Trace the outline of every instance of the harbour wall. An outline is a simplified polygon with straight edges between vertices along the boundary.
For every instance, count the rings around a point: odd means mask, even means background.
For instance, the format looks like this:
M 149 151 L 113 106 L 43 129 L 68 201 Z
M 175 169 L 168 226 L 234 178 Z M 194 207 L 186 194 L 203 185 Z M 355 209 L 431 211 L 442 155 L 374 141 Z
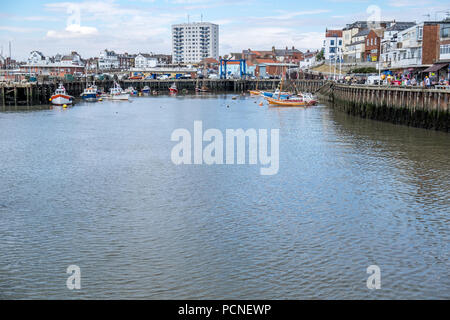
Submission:
M 323 86 L 317 93 L 320 99 L 329 101 L 333 108 L 347 113 L 353 115 L 376 120 L 387 121 L 396 124 L 400 124 L 428 129 L 438 130 L 446 132 L 450 132 L 450 90 L 427 89 L 421 88 L 366 86 L 346 85 L 342 84 L 328 83 Z
M 238 80 L 228 79 L 224 80 L 220 79 L 214 80 L 210 79 L 198 80 L 191 80 L 179 79 L 177 80 L 132 80 L 118 81 L 122 88 L 125 89 L 131 86 L 136 89 L 140 90 L 147 86 L 153 91 L 155 90 L 159 93 L 168 93 L 171 85 L 175 82 L 180 92 L 187 90 L 188 93 L 194 93 L 197 86 L 201 87 L 204 86 L 213 92 L 229 92 L 240 93 L 255 89 L 266 90 L 275 90 L 279 85 L 280 79 L 252 80 Z M 54 82 L 52 83 L 9 83 L 0 83 L 0 106 L 29 106 L 34 105 L 49 104 L 49 100 L 60 83 Z M 320 88 L 323 84 L 323 80 L 290 80 L 291 86 L 303 91 L 314 91 Z M 76 81 L 63 82 L 68 94 L 78 98 L 86 86 L 86 82 Z M 107 92 L 114 85 L 114 81 L 96 81 L 96 85 Z

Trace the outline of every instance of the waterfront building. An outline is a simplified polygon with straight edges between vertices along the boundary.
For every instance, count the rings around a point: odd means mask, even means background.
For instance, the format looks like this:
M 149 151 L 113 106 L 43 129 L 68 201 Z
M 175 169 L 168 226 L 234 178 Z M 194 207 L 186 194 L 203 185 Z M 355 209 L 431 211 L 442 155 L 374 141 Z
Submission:
M 135 61 L 136 55 L 130 55 L 127 53 L 123 53 L 125 54 L 119 54 L 117 55 L 119 62 L 119 69 L 122 70 L 128 70 L 134 66 L 135 65 Z
M 428 21 L 397 31 L 388 30 L 383 37 L 381 47 L 381 54 L 382 68 L 403 76 L 414 77 L 422 79 L 425 75 L 430 77 L 433 83 L 436 83 L 443 78 L 448 78 L 448 65 L 450 60 L 446 60 L 445 46 L 449 43 L 450 38 L 448 33 L 449 21 L 445 20 L 443 21 Z
M 24 73 L 35 75 L 42 75 L 62 77 L 66 75 L 71 75 L 84 73 L 85 69 L 83 65 L 71 65 L 62 63 L 50 62 L 44 63 L 28 63 L 20 66 L 20 71 Z
M 114 51 L 110 51 L 106 49 L 102 51 L 101 52 L 99 56 L 98 65 L 100 70 L 110 70 L 119 69 L 120 65 L 118 56 Z
M 28 64 L 40 64 L 45 63 L 48 59 L 39 51 L 32 51 L 29 56 L 27 60 Z
M 342 30 L 330 30 L 326 30 L 325 38 L 323 46 L 324 50 L 324 56 L 326 61 L 331 63 L 342 59 L 342 55 L 343 41 L 342 37 L 343 35 Z
M 351 37 L 350 43 L 346 45 L 345 49 L 346 57 L 346 61 L 352 63 L 357 63 L 365 61 L 364 57 L 365 51 L 366 38 L 370 31 L 369 29 L 363 29 Z
M 63 77 L 68 74 L 72 75 L 82 73 L 84 72 L 84 65 L 81 57 L 78 53 L 74 51 L 67 55 L 59 55 L 59 54 L 54 57 L 47 57 L 39 51 L 32 51 L 29 56 L 26 63 L 19 66 L 21 72 L 35 75 L 39 75 L 58 76 Z
M 75 51 L 71 52 L 71 54 L 62 56 L 60 60 L 61 61 L 56 61 L 56 58 L 54 62 L 59 62 L 63 65 L 78 65 L 82 66 L 83 64 L 83 62 L 81 56 Z
M 140 69 L 151 68 L 156 67 L 158 62 L 157 58 L 153 57 L 149 54 L 144 54 L 140 53 L 136 56 L 135 60 L 135 64 L 134 67 Z
M 370 30 L 365 39 L 365 43 L 364 60 L 368 62 L 375 62 L 379 61 L 380 52 L 381 40 L 383 36 L 384 31 L 381 29 L 376 30 L 372 29 L 373 30 Z
M 172 25 L 172 49 L 173 47 L 172 55 L 173 63 L 185 64 L 194 63 L 199 63 L 202 59 L 210 57 L 210 58 L 219 59 L 219 26 L 215 24 L 207 22 L 201 22 L 199 23 L 189 23 Z
M 172 63 L 172 55 L 162 54 L 151 54 L 151 57 L 157 60 L 157 64 L 160 65 L 168 65 Z
M 297 64 L 304 59 L 304 53 L 292 46 L 292 48 L 285 47 L 287 48 L 283 49 L 275 49 L 275 47 L 272 47 L 272 50 L 277 61 L 287 63 L 297 63 Z
M 352 41 L 354 36 L 359 32 L 368 28 L 366 21 L 357 21 L 351 24 L 347 24 L 345 28 L 342 31 L 343 39 L 342 54 L 344 62 L 355 62 L 354 54 L 355 46 L 351 46 Z
M 442 61 L 446 60 L 450 60 L 450 20 L 444 22 L 441 26 L 440 31 L 440 55 L 439 60 Z
M 310 52 L 309 50 L 305 53 L 304 54 L 304 58 L 303 60 L 299 62 L 299 67 L 302 69 L 308 69 L 316 65 L 316 57 L 318 53 L 318 51 Z

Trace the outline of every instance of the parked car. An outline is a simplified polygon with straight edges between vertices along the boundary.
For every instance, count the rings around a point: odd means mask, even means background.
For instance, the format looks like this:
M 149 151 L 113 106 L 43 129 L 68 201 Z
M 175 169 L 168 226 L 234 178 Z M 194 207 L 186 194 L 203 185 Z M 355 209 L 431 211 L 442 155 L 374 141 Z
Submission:
M 156 79 L 161 80 L 165 80 L 169 79 L 169 76 L 167 75 L 161 75 Z
M 208 79 L 218 79 L 218 75 L 216 74 L 210 74 L 208 77 Z
M 371 85 L 375 85 L 379 84 L 381 80 L 380 76 L 376 75 L 377 76 L 372 75 L 367 77 L 366 84 Z

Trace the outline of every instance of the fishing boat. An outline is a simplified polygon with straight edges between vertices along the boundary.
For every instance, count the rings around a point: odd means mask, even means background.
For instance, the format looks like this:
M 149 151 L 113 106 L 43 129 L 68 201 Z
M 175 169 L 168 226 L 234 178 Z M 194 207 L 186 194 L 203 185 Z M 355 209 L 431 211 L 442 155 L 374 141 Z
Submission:
M 50 101 L 51 101 L 53 105 L 71 105 L 73 102 L 73 97 L 67 94 L 66 90 L 61 82 L 53 95 L 51 96 Z
M 130 95 L 134 96 L 138 95 L 138 91 L 131 86 L 129 87 L 125 90 L 125 92 L 130 94 Z
M 99 97 L 98 90 L 96 86 L 95 85 L 91 85 L 91 86 L 86 87 L 81 95 L 81 97 L 84 101 L 91 102 L 97 102 Z
M 110 95 L 109 93 L 108 99 L 113 100 L 129 100 L 129 98 L 130 94 L 123 91 L 119 84 L 116 82 L 114 82 L 114 87 L 110 89 Z
M 169 87 L 169 92 L 173 94 L 174 94 L 178 93 L 178 89 L 177 88 L 176 83 L 174 83 L 170 86 L 172 87 Z
M 308 105 L 312 106 L 317 105 L 318 101 L 317 100 L 312 94 L 308 93 L 299 93 L 298 96 L 302 98 L 308 103 Z
M 150 90 L 151 91 L 149 86 L 144 86 L 142 90 L 141 90 L 143 94 L 150 94 Z
M 277 106 L 294 107 L 299 106 L 303 107 L 308 106 L 310 102 L 306 100 L 303 96 L 293 97 L 291 95 L 287 96 L 289 97 L 283 98 L 283 90 L 282 92 L 283 84 L 283 79 L 284 77 L 282 76 L 280 84 L 280 88 L 276 90 L 272 97 L 266 97 L 264 98 L 268 101 L 269 105 Z

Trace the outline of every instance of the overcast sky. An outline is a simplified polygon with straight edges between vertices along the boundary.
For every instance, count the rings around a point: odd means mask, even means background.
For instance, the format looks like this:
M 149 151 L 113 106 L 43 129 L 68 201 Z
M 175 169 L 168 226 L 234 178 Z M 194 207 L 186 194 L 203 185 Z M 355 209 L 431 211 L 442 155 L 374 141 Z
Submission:
M 221 56 L 230 52 L 239 52 L 243 49 L 268 50 L 274 45 L 278 48 L 294 46 L 301 49 L 313 49 L 321 47 L 324 35 L 325 28 L 340 28 L 356 20 L 366 20 L 370 17 L 379 17 L 383 20 L 394 19 L 398 21 L 418 21 L 440 19 L 446 17 L 445 11 L 450 11 L 448 0 L 390 0 L 376 1 L 354 0 L 324 0 L 320 1 L 278 0 L 130 0 L 72 1 L 32 0 L 9 0 L 2 2 L 0 14 L 0 44 L 3 48 L 4 56 L 8 51 L 8 42 L 12 41 L 12 58 L 25 59 L 31 50 L 40 50 L 46 55 L 62 54 L 77 51 L 85 58 L 99 55 L 100 50 L 107 48 L 119 52 L 137 53 L 142 52 L 171 53 L 171 24 L 187 22 L 189 16 L 190 22 L 203 20 L 219 24 Z

